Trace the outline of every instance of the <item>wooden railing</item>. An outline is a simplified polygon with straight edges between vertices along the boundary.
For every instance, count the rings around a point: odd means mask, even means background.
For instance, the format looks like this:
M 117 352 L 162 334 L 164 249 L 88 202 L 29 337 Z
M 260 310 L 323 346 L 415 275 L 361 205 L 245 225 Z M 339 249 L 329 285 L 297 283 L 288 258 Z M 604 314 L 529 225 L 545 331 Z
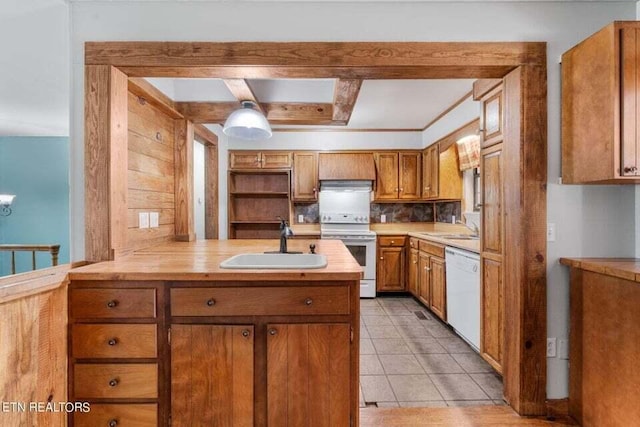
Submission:
M 58 266 L 58 257 L 60 246 L 59 244 L 55 245 L 29 245 L 7 244 L 0 244 L 0 251 L 6 252 L 11 251 L 11 274 L 16 274 L 15 253 L 21 251 L 32 252 L 32 270 L 36 270 L 36 252 L 49 252 L 51 255 L 52 266 Z

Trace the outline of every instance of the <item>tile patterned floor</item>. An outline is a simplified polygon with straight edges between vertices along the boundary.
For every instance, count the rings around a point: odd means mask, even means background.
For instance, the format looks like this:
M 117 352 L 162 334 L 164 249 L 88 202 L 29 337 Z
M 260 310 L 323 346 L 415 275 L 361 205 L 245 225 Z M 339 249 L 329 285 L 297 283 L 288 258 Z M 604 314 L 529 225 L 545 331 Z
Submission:
M 411 297 L 381 297 L 374 299 L 361 299 L 360 381 L 360 407 L 375 405 L 379 407 L 429 407 L 491 405 L 503 405 L 502 397 L 503 387 L 501 377 L 467 344 L 446 325 Z M 427 319 L 419 319 L 414 312 L 422 312 Z

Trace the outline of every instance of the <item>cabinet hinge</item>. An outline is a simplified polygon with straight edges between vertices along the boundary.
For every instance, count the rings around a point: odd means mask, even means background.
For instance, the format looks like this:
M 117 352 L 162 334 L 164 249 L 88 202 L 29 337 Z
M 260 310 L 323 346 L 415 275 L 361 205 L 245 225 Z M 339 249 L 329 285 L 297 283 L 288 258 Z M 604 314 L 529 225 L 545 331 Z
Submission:
M 171 345 L 171 328 L 168 328 L 168 344 Z

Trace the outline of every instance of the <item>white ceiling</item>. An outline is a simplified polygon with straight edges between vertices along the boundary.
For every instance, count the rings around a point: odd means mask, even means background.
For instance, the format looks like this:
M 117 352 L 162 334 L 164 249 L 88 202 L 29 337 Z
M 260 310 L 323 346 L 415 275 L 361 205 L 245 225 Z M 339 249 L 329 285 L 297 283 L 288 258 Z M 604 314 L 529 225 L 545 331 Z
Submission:
M 473 80 L 364 80 L 347 129 L 421 129 L 446 109 L 471 90 Z M 264 80 L 247 80 L 259 102 L 285 102 L 332 103 L 335 85 L 335 79 L 266 79 Z M 155 79 L 147 79 L 168 96 L 176 101 L 221 102 L 235 101 L 235 98 L 220 79 Z M 286 128 L 292 126 L 274 126 L 274 128 Z

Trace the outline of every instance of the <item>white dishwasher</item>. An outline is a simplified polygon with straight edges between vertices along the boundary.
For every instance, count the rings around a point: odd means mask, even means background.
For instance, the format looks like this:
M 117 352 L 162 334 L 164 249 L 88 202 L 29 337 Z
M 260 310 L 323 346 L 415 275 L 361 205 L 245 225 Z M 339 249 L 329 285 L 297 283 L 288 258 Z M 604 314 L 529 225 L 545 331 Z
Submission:
M 478 350 L 480 345 L 480 256 L 475 253 L 450 247 L 446 247 L 445 253 L 446 269 L 447 313 L 447 321 L 466 341 Z

